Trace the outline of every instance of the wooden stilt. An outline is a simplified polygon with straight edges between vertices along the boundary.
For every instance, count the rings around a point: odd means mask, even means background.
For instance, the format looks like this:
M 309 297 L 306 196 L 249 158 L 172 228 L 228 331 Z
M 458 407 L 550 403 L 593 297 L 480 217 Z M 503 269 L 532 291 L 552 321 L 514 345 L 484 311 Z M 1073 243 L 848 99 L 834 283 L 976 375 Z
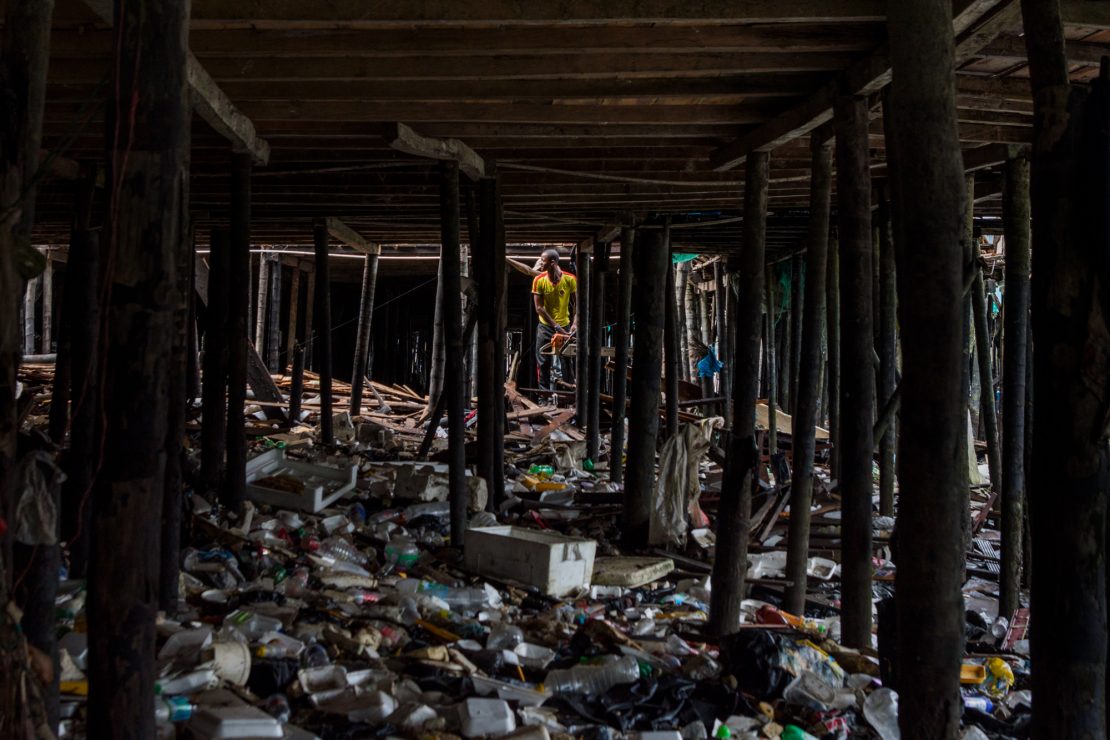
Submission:
M 801 350 L 804 301 L 804 264 L 805 256 L 800 252 L 796 252 L 791 261 L 791 332 L 790 373 L 789 377 L 790 403 L 788 409 L 790 413 L 794 414 L 796 410 L 798 377 L 800 366 L 800 354 Z
M 777 422 L 778 399 L 782 396 L 778 385 L 779 371 L 776 354 L 776 337 L 778 333 L 776 326 L 777 283 L 774 268 L 768 265 L 764 284 L 765 290 L 765 337 L 763 350 L 766 364 L 768 415 L 767 440 L 768 455 L 772 456 L 778 453 Z
M 840 458 L 841 441 L 840 430 L 840 347 L 840 298 L 839 237 L 830 239 L 828 247 L 826 285 L 826 326 L 827 348 L 826 357 L 828 421 L 830 448 L 829 453 L 829 466 L 831 478 L 838 481 L 841 475 Z
M 293 352 L 292 374 L 289 407 L 289 417 L 291 426 L 300 422 L 301 408 L 303 397 L 303 387 L 305 360 L 305 346 L 297 344 Z
M 1020 605 L 1025 485 L 1025 407 L 1028 340 L 1030 257 L 1029 162 L 1027 156 L 1017 156 L 1006 163 L 1003 190 L 1003 220 L 1006 248 L 1004 322 L 1003 334 L 1004 350 L 1003 385 L 1001 507 L 1001 557 L 999 614 L 1008 618 Z
M 809 545 L 817 407 L 820 391 L 818 379 L 821 361 L 820 341 L 825 318 L 826 271 L 832 172 L 832 145 L 826 135 L 814 134 L 811 138 L 811 199 L 806 256 L 806 276 L 803 326 L 795 413 L 792 420 L 793 473 L 792 477 L 786 579 L 792 583 L 786 591 L 785 609 L 796 614 L 803 614 L 806 594 L 808 549 Z
M 379 255 L 376 253 L 365 256 L 356 344 L 351 388 L 350 411 L 352 416 L 361 415 L 361 408 L 364 376 L 367 375 L 367 361 L 369 350 Z
M 870 186 L 866 98 L 840 96 L 835 107 L 838 209 L 841 268 L 841 325 L 843 332 L 844 350 L 841 360 L 841 409 L 846 412 L 841 419 L 841 454 L 842 536 L 841 540 L 842 598 L 842 640 L 847 645 L 858 648 L 871 645 L 872 602 L 871 587 L 871 523 L 873 439 L 872 424 L 875 400 L 873 357 Z
M 457 161 L 440 162 L 441 177 L 440 192 L 440 217 L 442 253 L 442 323 L 444 331 L 445 363 L 445 393 L 448 422 L 449 499 L 450 503 L 451 543 L 460 548 L 466 528 L 468 496 L 466 480 L 465 431 L 465 375 L 461 296 L 461 260 L 459 236 L 460 217 L 459 174 Z
M 994 371 L 992 364 L 992 345 L 988 322 L 984 280 L 978 261 L 978 248 L 973 239 L 972 246 L 975 258 L 973 265 L 975 276 L 971 289 L 972 308 L 975 327 L 975 342 L 981 389 L 981 419 L 987 446 L 987 456 L 989 473 L 992 489 L 999 492 L 1001 485 L 1001 451 L 999 446 L 998 421 L 996 410 Z
M 588 349 L 590 345 L 591 279 L 591 269 L 590 256 L 579 249 L 576 261 L 577 283 L 576 304 L 577 332 L 577 353 L 575 357 L 576 413 L 576 422 L 579 428 L 586 429 L 588 414 L 588 388 L 589 364 Z
M 677 434 L 679 426 L 678 413 L 678 391 L 682 364 L 679 329 L 677 320 L 678 308 L 675 285 L 677 268 L 668 260 L 664 298 L 664 356 L 665 378 L 665 438 L 669 439 Z M 669 230 L 664 231 L 664 246 L 669 255 Z
M 196 284 L 197 262 L 199 258 L 194 252 L 194 257 L 189 266 L 188 313 L 187 355 L 186 398 L 191 406 L 201 395 L 201 381 L 199 347 L 200 343 L 199 339 Z
M 874 291 L 878 298 L 877 331 L 878 343 L 876 348 L 880 359 L 878 393 L 877 403 L 884 407 L 895 392 L 897 370 L 897 311 L 895 246 L 892 241 L 889 199 L 881 198 L 878 216 L 879 226 L 877 283 Z M 896 429 L 893 418 L 879 439 L 880 496 L 879 513 L 884 516 L 894 516 L 894 494 L 896 475 L 895 459 Z
M 245 413 L 246 391 L 251 363 L 249 355 L 255 351 L 248 340 L 247 321 L 250 300 L 249 279 L 252 159 L 248 153 L 233 153 L 231 164 L 231 214 L 229 236 L 229 291 L 227 321 L 228 330 L 227 458 L 221 500 L 234 514 L 239 512 L 245 500 L 246 490 L 245 470 L 247 449 L 245 431 Z M 261 385 L 255 383 L 256 396 Z M 276 401 L 281 399 L 280 393 L 275 393 Z
M 719 261 L 714 266 L 714 280 L 715 284 L 714 301 L 716 333 L 716 350 L 719 359 L 724 365 L 718 374 L 718 386 L 720 395 L 726 399 L 719 407 L 719 415 L 727 419 L 729 414 L 729 409 L 727 399 L 729 395 L 728 380 L 728 366 L 724 359 L 728 357 L 728 335 L 726 319 L 727 295 L 727 280 L 725 274 L 723 262 Z
M 609 251 L 609 244 L 598 242 L 594 248 L 592 274 L 591 278 L 592 286 L 588 352 L 589 364 L 587 417 L 587 459 L 598 462 L 600 446 L 600 401 L 602 374 L 602 330 L 604 323 L 604 304 L 606 277 L 608 271 Z
M 657 230 L 641 230 L 636 237 L 636 258 L 634 266 L 637 289 L 634 296 L 635 334 L 630 401 L 627 412 L 629 430 L 628 457 L 625 475 L 624 514 L 621 543 L 628 548 L 644 547 L 648 544 L 655 479 L 655 459 L 659 422 L 659 407 L 666 304 L 673 303 L 673 291 L 667 292 L 668 271 L 673 273 L 665 235 Z
M 116 51 L 106 122 L 112 149 L 108 153 L 108 253 L 111 261 L 105 274 L 110 276 L 104 391 L 105 444 L 92 507 L 92 561 L 89 569 L 88 598 L 89 695 L 86 731 L 90 737 L 112 737 L 123 726 L 135 737 L 154 737 L 154 658 L 160 543 L 168 406 L 168 377 L 178 251 L 183 243 L 181 209 L 188 178 L 187 162 L 189 101 L 186 82 L 187 8 L 182 4 L 138 5 L 115 3 Z
M 28 355 L 37 354 L 37 305 L 42 283 L 42 276 L 40 275 L 28 280 L 24 296 L 23 310 L 24 330 L 24 348 L 23 353 Z
M 319 282 L 316 292 L 316 305 L 315 309 L 316 323 L 317 365 L 319 369 L 321 396 L 320 421 L 321 441 L 325 446 L 334 444 L 332 400 L 332 347 L 331 324 L 330 274 L 327 227 L 324 220 L 317 220 L 314 226 L 314 240 L 316 264 L 315 273 Z
M 710 301 L 709 293 L 705 290 L 696 290 L 698 300 L 700 329 L 700 342 L 707 347 L 711 346 L 713 340 L 711 336 L 712 332 L 712 325 Z M 695 379 L 700 384 L 703 398 L 709 398 L 713 396 L 712 377 L 702 377 L 697 369 L 697 364 L 704 355 L 700 355 L 694 358 L 687 357 L 686 364 L 690 366 Z
M 901 690 L 899 720 L 902 734 L 915 737 L 957 737 L 962 705 L 959 689 L 959 667 L 963 652 L 962 542 L 959 510 L 966 505 L 967 470 L 958 466 L 957 453 L 965 438 L 967 400 L 960 390 L 963 296 L 965 186 L 956 119 L 951 8 L 941 3 L 892 3 L 887 7 L 894 76 L 889 102 L 890 140 L 897 163 L 893 183 L 899 314 L 902 337 L 903 369 L 898 460 L 900 486 L 896 589 L 897 641 L 897 685 Z
M 436 293 L 434 308 L 433 331 L 430 351 L 428 389 L 428 399 L 426 415 L 430 414 L 438 398 L 444 393 L 445 373 L 445 361 L 444 328 L 442 324 L 444 295 L 443 290 L 443 266 L 447 257 L 443 254 L 441 246 L 440 259 L 437 271 Z
M 305 344 L 306 362 L 306 368 L 316 368 L 315 362 L 316 328 L 315 310 L 316 302 L 315 292 L 316 282 L 316 271 L 314 263 L 310 263 L 305 265 L 312 268 L 307 270 L 306 295 L 306 313 L 304 322 L 306 338 Z
M 481 217 L 480 222 L 480 245 L 475 264 L 480 289 L 478 307 L 478 413 L 479 475 L 486 480 L 489 491 L 489 503 L 491 507 L 499 505 L 504 496 L 504 392 L 505 372 L 504 327 L 506 307 L 505 242 L 500 184 L 495 176 L 480 179 L 479 185 Z
M 619 275 L 620 284 L 617 308 L 617 321 L 614 330 L 615 355 L 614 360 L 616 369 L 613 376 L 613 418 L 611 438 L 610 480 L 615 483 L 623 483 L 624 477 L 623 454 L 625 435 L 626 400 L 632 296 L 632 259 L 636 234 L 636 228 L 629 225 L 622 228 L 620 239 L 620 252 Z
M 267 334 L 266 328 L 269 313 L 267 308 L 270 295 L 269 284 L 271 272 L 271 255 L 264 252 L 259 255 L 259 268 L 255 312 L 254 345 L 260 355 L 264 353 Z
M 271 253 L 269 262 L 270 266 L 267 330 L 266 355 L 267 359 L 266 365 L 270 372 L 275 373 L 280 371 L 281 340 L 281 325 L 282 267 L 279 255 Z M 257 349 L 262 352 L 260 345 Z
M 677 312 L 675 317 L 677 346 L 676 353 L 678 360 L 678 379 L 684 381 L 691 380 L 690 348 L 700 333 L 699 318 L 697 311 L 697 298 L 690 280 L 690 263 L 684 262 L 674 266 L 675 275 L 671 283 L 674 290 L 674 300 L 677 307 Z
M 735 327 L 732 430 L 729 436 L 717 529 L 717 550 L 713 566 L 709 629 L 715 635 L 731 634 L 739 629 L 741 602 L 745 589 L 752 489 L 759 453 L 755 443 L 755 408 L 758 385 L 758 355 L 765 258 L 766 221 L 769 177 L 769 155 L 765 152 L 752 152 L 746 162 L 746 181 L 744 195 L 744 239 L 740 268 L 741 289 L 738 296 Z
M 208 495 L 219 491 L 223 481 L 227 425 L 226 393 L 228 388 L 229 342 L 228 312 L 231 291 L 230 274 L 231 253 L 228 232 L 221 228 L 212 228 L 210 234 L 208 296 L 204 342 L 201 447 L 201 479 Z

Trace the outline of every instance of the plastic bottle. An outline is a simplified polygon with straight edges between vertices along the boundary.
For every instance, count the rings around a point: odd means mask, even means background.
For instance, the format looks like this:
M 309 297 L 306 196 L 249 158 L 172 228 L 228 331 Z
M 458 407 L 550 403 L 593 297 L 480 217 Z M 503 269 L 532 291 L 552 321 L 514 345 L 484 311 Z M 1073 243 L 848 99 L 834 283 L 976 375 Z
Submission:
M 309 668 L 320 667 L 330 665 L 331 661 L 328 655 L 326 648 L 318 643 L 314 643 L 306 648 L 302 656 L 301 661 L 302 667 Z
M 254 652 L 256 657 L 266 659 L 279 659 L 296 657 L 300 651 L 294 648 L 279 644 L 268 644 L 257 647 Z
M 524 641 L 524 636 L 522 631 L 519 626 L 504 624 L 496 624 L 491 629 L 489 637 L 486 644 L 487 649 L 507 649 L 511 650 Z
M 190 718 L 195 708 L 189 701 L 187 697 L 181 696 L 155 696 L 155 719 L 158 724 L 184 722 Z
M 871 692 L 865 701 L 863 711 L 865 718 L 878 734 L 882 740 L 900 740 L 901 736 L 898 721 L 898 694 L 889 688 L 880 688 Z
M 420 554 L 419 549 L 408 536 L 394 535 L 385 547 L 385 557 L 387 565 L 383 572 L 388 574 L 395 568 L 408 569 L 417 562 Z
M 796 725 L 789 724 L 784 727 L 780 736 L 782 740 L 817 740 L 817 738 Z
M 553 466 L 534 464 L 529 469 L 529 474 L 542 479 L 549 478 L 555 473 Z
M 317 552 L 318 555 L 326 555 L 365 567 L 369 562 L 369 557 L 347 540 L 338 536 L 331 536 L 322 541 Z
M 993 713 L 994 705 L 992 701 L 986 697 L 982 696 L 963 696 L 963 702 L 965 709 L 976 710 L 988 714 Z
M 291 714 L 291 709 L 287 698 L 284 694 L 278 693 L 270 696 L 261 704 L 261 709 L 276 719 L 283 724 L 289 721 Z
M 632 656 L 624 656 L 615 661 L 601 665 L 579 665 L 569 669 L 560 669 L 549 672 L 543 685 L 554 694 L 571 693 L 582 693 L 594 696 L 600 696 L 610 689 L 618 685 L 633 683 L 640 678 L 639 662 Z

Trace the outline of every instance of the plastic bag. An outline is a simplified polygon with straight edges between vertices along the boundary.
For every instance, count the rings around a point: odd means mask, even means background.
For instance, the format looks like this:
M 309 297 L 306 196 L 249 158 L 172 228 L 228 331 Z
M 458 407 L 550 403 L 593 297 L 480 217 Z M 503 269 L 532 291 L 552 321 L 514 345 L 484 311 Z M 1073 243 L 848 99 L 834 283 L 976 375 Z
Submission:
M 52 456 L 41 450 L 25 455 L 18 463 L 15 473 L 17 490 L 21 491 L 14 517 L 14 537 L 17 542 L 29 546 L 44 545 L 49 546 L 58 544 L 58 500 L 60 488 L 66 476 L 55 463 Z

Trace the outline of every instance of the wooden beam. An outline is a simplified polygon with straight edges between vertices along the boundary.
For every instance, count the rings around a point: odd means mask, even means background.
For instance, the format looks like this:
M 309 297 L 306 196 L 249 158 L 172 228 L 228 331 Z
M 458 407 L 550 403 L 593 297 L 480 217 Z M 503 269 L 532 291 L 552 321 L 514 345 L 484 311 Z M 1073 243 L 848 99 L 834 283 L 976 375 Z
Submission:
M 194 110 L 215 130 L 232 143 L 234 151 L 249 153 L 254 164 L 267 165 L 269 158 L 269 144 L 258 136 L 250 119 L 241 112 L 220 88 L 191 52 L 187 50 L 186 67 L 186 77 Z M 112 0 L 85 0 L 85 4 L 103 21 L 110 26 L 114 25 Z
M 789 141 L 803 136 L 832 118 L 832 104 L 837 94 L 868 96 L 882 89 L 891 80 L 890 49 L 885 44 L 869 56 L 854 64 L 806 100 L 737 140 L 716 150 L 710 157 L 710 164 L 717 172 L 737 167 L 752 150 L 769 152 Z M 967 28 L 967 34 L 956 45 L 957 57 L 977 50 L 1015 23 L 1016 0 L 1000 0 L 992 14 L 985 9 L 983 0 L 965 0 L 953 20 L 953 26 L 957 33 Z M 975 25 L 986 15 L 991 15 L 984 23 Z
M 962 154 L 965 172 L 971 172 L 997 166 L 1010 161 L 1019 156 L 1029 148 L 1021 145 L 1013 144 L 995 143 L 964 150 Z
M 1091 0 L 1060 0 L 1059 5 L 1060 15 L 1064 25 L 1103 29 L 1110 29 L 1110 4 L 1103 2 L 1095 2 Z
M 325 220 L 327 231 L 332 237 L 364 254 L 378 256 L 381 252 L 380 244 L 368 241 L 361 235 L 338 218 L 328 216 Z
M 453 161 L 458 163 L 460 171 L 472 180 L 476 181 L 485 175 L 485 163 L 481 156 L 459 139 L 438 139 L 422 136 L 405 124 L 396 121 L 387 128 L 385 138 L 391 148 L 413 155 L 443 161 Z

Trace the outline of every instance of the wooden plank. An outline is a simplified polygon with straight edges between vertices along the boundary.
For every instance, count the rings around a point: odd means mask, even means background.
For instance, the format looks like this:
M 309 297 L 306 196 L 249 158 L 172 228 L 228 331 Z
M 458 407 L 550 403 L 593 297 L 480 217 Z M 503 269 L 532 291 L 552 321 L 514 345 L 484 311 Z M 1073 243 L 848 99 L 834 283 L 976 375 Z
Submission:
M 328 233 L 337 240 L 367 255 L 380 255 L 381 249 L 380 244 L 368 241 L 361 235 L 338 218 L 334 217 L 326 217 L 325 222 Z
M 532 436 L 531 442 L 532 446 L 538 444 L 546 439 L 557 429 L 569 422 L 575 416 L 575 409 L 571 408 L 563 411 L 555 416 L 551 421 Z
M 457 139 L 438 139 L 422 136 L 404 123 L 397 122 L 390 124 L 384 137 L 391 148 L 413 155 L 443 161 L 453 161 L 458 163 L 460 171 L 473 181 L 485 175 L 485 163 L 481 156 L 465 143 Z

